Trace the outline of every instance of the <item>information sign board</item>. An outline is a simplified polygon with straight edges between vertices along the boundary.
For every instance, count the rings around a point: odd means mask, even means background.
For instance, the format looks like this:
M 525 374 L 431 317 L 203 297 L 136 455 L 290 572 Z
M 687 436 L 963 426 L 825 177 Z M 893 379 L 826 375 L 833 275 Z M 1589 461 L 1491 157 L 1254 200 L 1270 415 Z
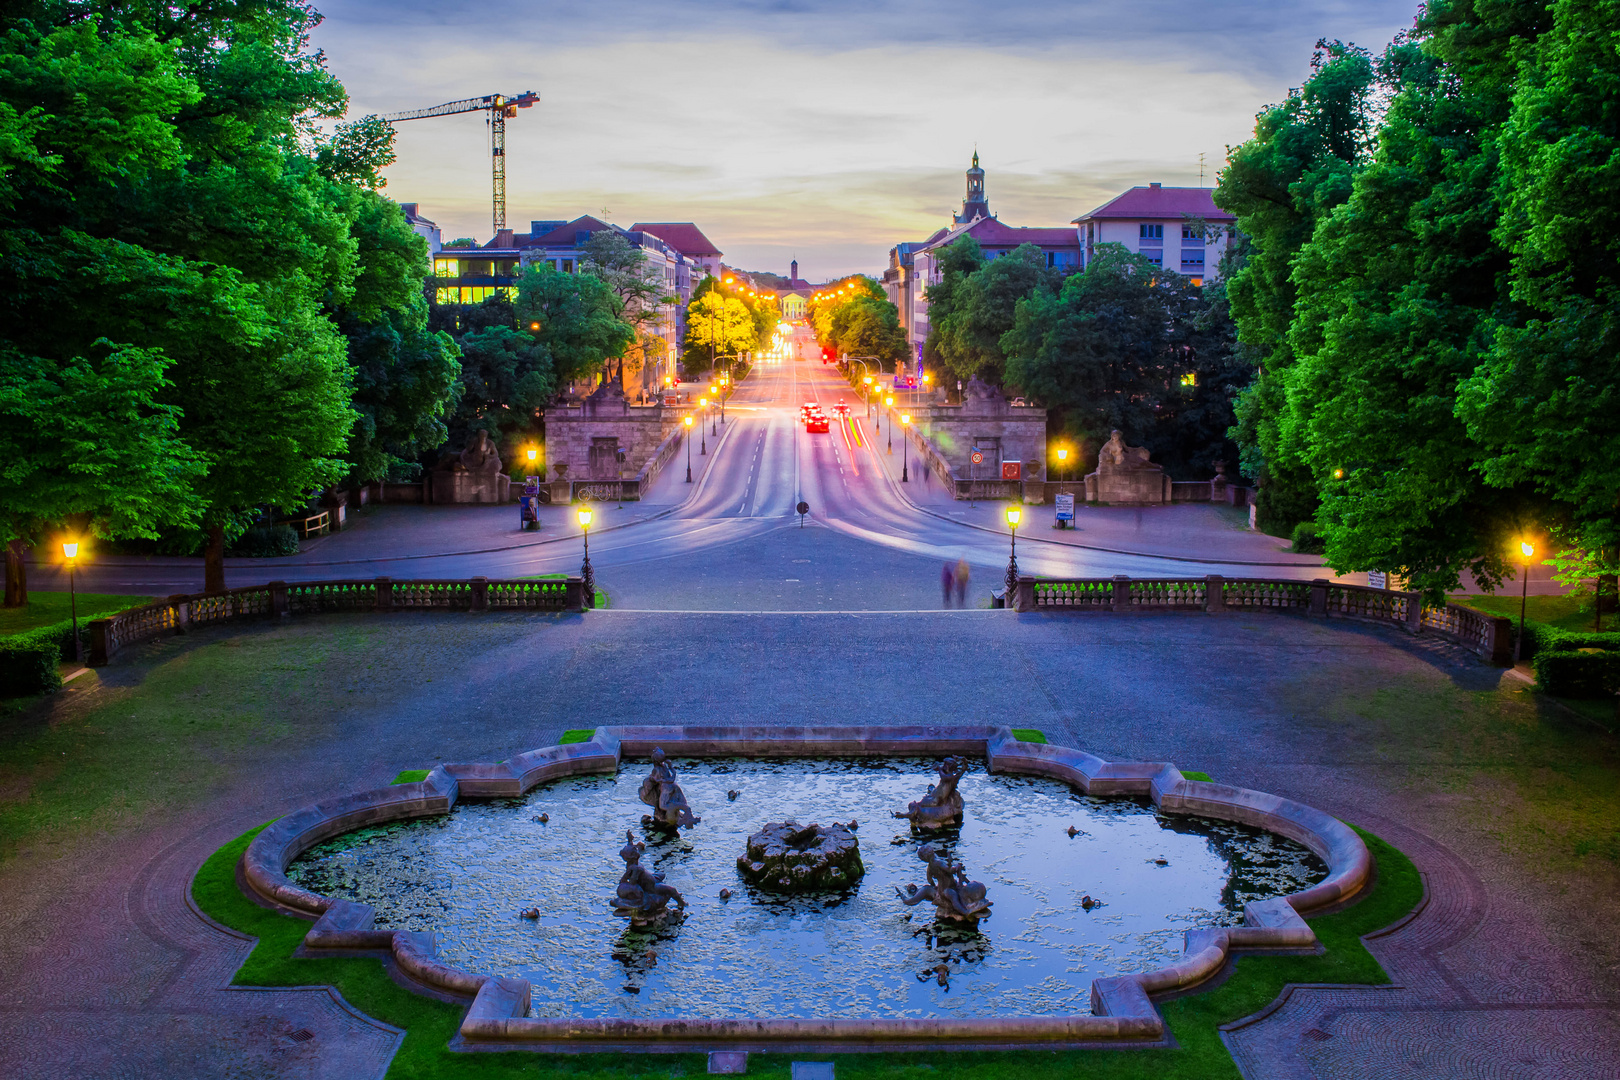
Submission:
M 1056 521 L 1074 521 L 1074 495 L 1070 493 L 1061 493 L 1055 496 Z
M 1387 572 L 1381 571 L 1368 571 L 1368 585 L 1373 588 L 1380 589 L 1388 589 L 1388 577 Z

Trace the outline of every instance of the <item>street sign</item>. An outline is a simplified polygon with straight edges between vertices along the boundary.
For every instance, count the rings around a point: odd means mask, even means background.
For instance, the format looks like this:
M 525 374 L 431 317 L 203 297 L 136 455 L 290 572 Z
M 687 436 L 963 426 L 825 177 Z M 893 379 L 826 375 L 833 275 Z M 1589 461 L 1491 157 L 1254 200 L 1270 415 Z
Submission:
M 808 513 L 810 509 L 809 504 L 805 501 L 800 500 L 795 508 L 801 519 L 801 529 L 803 526 L 804 518 Z
M 983 463 L 985 458 L 983 452 L 975 448 L 971 456 L 971 460 L 974 465 L 978 465 Z
M 1016 481 L 1021 479 L 1021 461 L 1006 461 L 1004 460 L 1001 465 L 1001 477 L 1003 480 Z
M 1061 493 L 1055 496 L 1056 518 L 1059 523 L 1074 521 L 1074 495 L 1070 493 Z
M 1383 571 L 1368 571 L 1368 585 L 1373 588 L 1380 589 L 1389 589 L 1387 572 Z

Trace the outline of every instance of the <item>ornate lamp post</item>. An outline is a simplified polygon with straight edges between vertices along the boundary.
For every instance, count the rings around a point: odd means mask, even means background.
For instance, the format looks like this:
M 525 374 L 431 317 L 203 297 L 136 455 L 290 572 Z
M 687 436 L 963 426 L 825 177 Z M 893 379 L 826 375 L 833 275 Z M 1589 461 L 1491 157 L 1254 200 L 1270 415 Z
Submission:
M 1526 541 L 1521 541 L 1519 546 L 1524 559 L 1524 572 L 1522 580 L 1521 599 L 1521 613 L 1517 638 L 1516 637 L 1514 659 L 1516 664 L 1521 660 L 1523 652 L 1524 627 L 1526 614 L 1528 579 L 1530 568 L 1530 560 L 1534 553 L 1534 546 Z
M 700 398 L 699 405 L 712 420 L 713 414 L 708 409 L 708 402 L 707 398 Z M 706 433 L 700 426 L 700 437 L 702 441 L 702 447 L 700 451 L 700 455 L 706 455 Z
M 689 436 L 693 423 L 693 417 L 689 414 L 682 419 L 687 430 L 686 444 L 686 456 L 687 460 L 686 475 L 686 482 L 691 484 L 692 478 L 690 456 L 690 447 Z
M 78 542 L 64 542 L 62 548 L 69 572 L 70 586 L 70 609 L 72 624 L 72 658 L 75 663 L 82 661 L 81 645 L 77 630 L 75 573 L 79 546 Z
M 909 482 L 908 470 L 909 454 L 909 448 L 906 438 L 906 428 L 909 427 L 911 420 L 910 414 L 904 414 L 900 417 L 903 429 L 903 465 L 902 482 Z
M 588 552 L 588 530 L 592 521 L 593 513 L 589 506 L 581 506 L 577 512 L 577 516 L 582 532 L 584 543 L 584 557 L 582 567 L 582 575 L 585 606 L 594 608 L 594 575 Z
M 726 374 L 719 377 L 720 392 L 719 396 L 720 414 L 720 423 L 725 423 L 725 415 L 726 389 L 729 383 L 729 378 Z
M 892 440 L 893 408 L 894 400 L 892 395 L 885 397 L 885 406 L 887 414 L 888 422 L 886 426 L 887 448 L 887 453 L 892 457 Z
M 1017 587 L 1018 572 L 1016 560 L 1016 530 L 1021 520 L 1021 510 L 1015 506 L 1008 506 L 1005 513 L 1011 540 L 1010 558 L 1005 578 L 1007 606 L 1012 606 Z
M 1059 462 L 1059 482 L 1062 483 L 1064 476 L 1064 470 L 1068 453 L 1067 448 L 1060 448 L 1055 452 Z

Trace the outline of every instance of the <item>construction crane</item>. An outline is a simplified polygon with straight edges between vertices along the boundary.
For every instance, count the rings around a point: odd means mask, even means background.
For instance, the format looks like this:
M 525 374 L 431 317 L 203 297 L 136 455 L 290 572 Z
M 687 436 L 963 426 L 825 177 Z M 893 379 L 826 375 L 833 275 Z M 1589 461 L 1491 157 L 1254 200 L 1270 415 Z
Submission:
M 451 102 L 433 107 L 382 115 L 380 119 L 392 123 L 462 113 L 483 111 L 489 113 L 492 141 L 493 217 L 494 230 L 498 233 L 506 226 L 505 145 L 505 120 L 515 116 L 518 108 L 530 108 L 540 100 L 537 92 L 529 91 L 515 96 L 493 95 Z

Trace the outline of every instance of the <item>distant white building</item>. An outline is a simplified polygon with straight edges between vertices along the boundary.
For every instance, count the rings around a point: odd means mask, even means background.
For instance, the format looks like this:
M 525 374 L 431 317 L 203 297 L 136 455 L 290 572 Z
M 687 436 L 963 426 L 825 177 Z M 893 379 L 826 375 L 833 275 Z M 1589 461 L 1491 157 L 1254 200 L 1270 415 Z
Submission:
M 1197 285 L 1218 276 L 1220 259 L 1231 243 L 1235 217 L 1214 205 L 1211 188 L 1165 187 L 1156 182 L 1143 187 L 1134 187 L 1075 220 L 1082 249 L 1082 265 L 1088 265 L 1094 257 L 1097 244 L 1117 243 L 1189 278 Z M 1204 229 L 1189 223 L 1189 218 L 1203 222 Z

